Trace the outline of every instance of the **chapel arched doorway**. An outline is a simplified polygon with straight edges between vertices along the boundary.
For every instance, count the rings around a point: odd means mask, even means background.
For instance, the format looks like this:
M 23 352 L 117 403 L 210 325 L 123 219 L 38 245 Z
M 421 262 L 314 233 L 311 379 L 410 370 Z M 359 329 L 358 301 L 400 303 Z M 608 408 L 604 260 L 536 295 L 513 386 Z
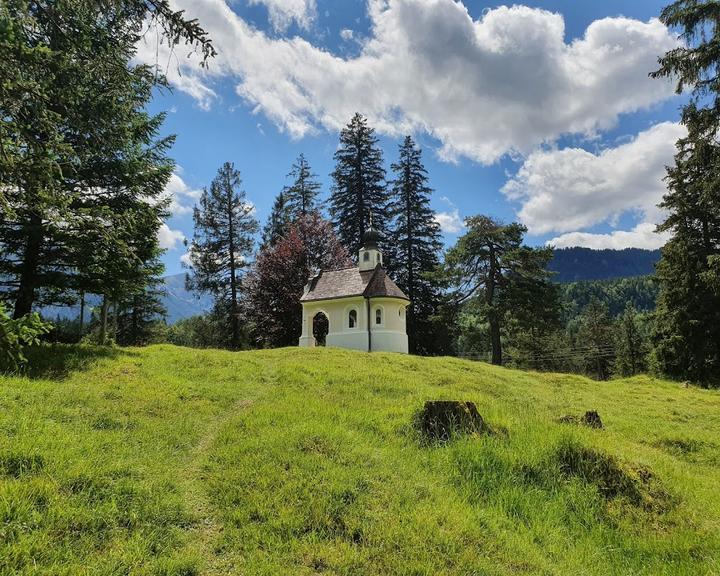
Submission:
M 326 315 L 322 312 L 318 312 L 313 318 L 312 323 L 312 331 L 315 342 L 315 346 L 326 346 L 326 338 L 329 331 L 329 321 Z

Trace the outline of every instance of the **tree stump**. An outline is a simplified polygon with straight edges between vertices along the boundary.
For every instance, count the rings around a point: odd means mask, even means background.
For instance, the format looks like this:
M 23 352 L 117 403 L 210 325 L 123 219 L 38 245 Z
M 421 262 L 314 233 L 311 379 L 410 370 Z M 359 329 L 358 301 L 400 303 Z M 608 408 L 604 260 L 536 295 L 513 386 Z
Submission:
M 581 419 L 581 423 L 589 427 L 594 428 L 602 429 L 603 425 L 600 417 L 597 411 L 594 410 L 585 412 L 585 413 Z
M 486 426 L 474 402 L 452 401 L 427 401 L 418 418 L 419 429 L 426 438 L 435 441 L 446 441 L 458 435 L 473 434 L 478 434 L 486 431 Z
M 590 411 L 586 411 L 580 418 L 574 415 L 566 415 L 558 418 L 558 423 L 569 424 L 584 425 L 592 428 L 601 429 L 604 427 L 598 412 L 594 410 Z

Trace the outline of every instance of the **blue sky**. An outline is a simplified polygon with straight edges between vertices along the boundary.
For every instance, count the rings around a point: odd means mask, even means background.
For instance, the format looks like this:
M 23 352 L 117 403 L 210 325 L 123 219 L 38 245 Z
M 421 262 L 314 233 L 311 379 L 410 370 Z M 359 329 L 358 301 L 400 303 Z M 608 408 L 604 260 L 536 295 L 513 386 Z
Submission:
M 211 34 L 219 54 L 206 72 L 179 47 L 173 54 L 149 41 L 140 46 L 139 59 L 162 66 L 175 88 L 156 96 L 150 110 L 168 112 L 163 131 L 178 135 L 172 154 L 179 167 L 167 191 L 173 198 L 173 214 L 161 234 L 168 274 L 181 272 L 182 238 L 192 238 L 191 208 L 200 188 L 209 184 L 220 164 L 231 160 L 241 172 L 245 190 L 262 224 L 297 155 L 304 152 L 328 195 L 339 128 L 358 110 L 377 128 L 388 170 L 403 134 L 411 133 L 423 150 L 446 243 L 451 244 L 462 231 L 462 217 L 480 213 L 522 222 L 529 228 L 528 243 L 599 247 L 658 247 L 663 241 L 652 230 L 663 214 L 655 207 L 663 193 L 663 166 L 671 162 L 674 141 L 684 133 L 678 121 L 682 98 L 674 95 L 671 83 L 647 78 L 660 54 L 677 44 L 676 35 L 655 20 L 664 3 L 649 0 L 588 2 L 574 0 L 534 1 L 510 7 L 497 3 L 444 0 L 245 0 L 176 0 L 175 4 L 200 21 Z

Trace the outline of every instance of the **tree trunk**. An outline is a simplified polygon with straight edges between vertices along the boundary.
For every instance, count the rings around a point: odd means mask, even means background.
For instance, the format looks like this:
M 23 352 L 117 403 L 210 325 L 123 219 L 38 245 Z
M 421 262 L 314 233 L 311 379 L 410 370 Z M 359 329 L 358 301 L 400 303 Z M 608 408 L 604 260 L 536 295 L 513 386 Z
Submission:
M 105 345 L 107 336 L 108 311 L 109 303 L 107 296 L 103 295 L 103 298 L 101 308 L 100 329 L 100 333 L 99 338 L 100 345 Z
M 133 345 L 137 345 L 141 344 L 139 336 L 140 328 L 139 313 L 140 297 L 136 295 L 133 299 L 133 307 L 131 313 L 131 332 L 129 336 L 129 340 Z
M 79 331 L 79 339 L 82 339 L 83 333 L 84 324 L 85 304 L 85 294 L 83 290 L 80 295 L 80 308 Z
M 232 189 L 228 182 L 227 188 L 228 200 L 228 228 L 229 240 L 228 244 L 229 250 L 231 299 L 230 313 L 231 331 L 231 349 L 239 349 L 239 323 L 237 307 L 237 293 L 236 270 L 234 236 L 234 229 L 232 199 Z
M 488 318 L 490 329 L 490 333 L 492 352 L 492 356 L 491 363 L 495 365 L 502 365 L 502 356 L 501 337 L 500 324 L 497 313 L 493 308 L 488 313 Z
M 119 315 L 118 307 L 118 303 L 117 299 L 113 299 L 113 309 L 112 326 L 113 340 L 117 343 L 118 333 L 118 313 Z
M 415 289 L 414 264 L 412 246 L 413 233 L 411 220 L 412 214 L 412 205 L 409 190 L 405 190 L 406 243 L 407 271 L 407 280 L 408 296 L 410 300 L 410 304 L 407 308 L 407 330 L 409 338 L 409 351 L 412 355 L 416 353 L 416 347 L 415 308 Z M 406 181 L 410 180 L 409 170 L 406 170 Z
M 485 287 L 486 304 L 488 308 L 488 320 L 490 328 L 490 333 L 492 353 L 491 363 L 495 365 L 502 365 L 502 350 L 500 326 L 500 322 L 497 311 L 495 307 L 495 300 L 496 276 L 499 265 L 496 259 L 494 247 L 491 242 L 489 249 L 489 267 Z
M 19 286 L 14 308 L 13 317 L 17 319 L 31 312 L 35 297 L 35 292 L 41 247 L 43 242 L 42 219 L 38 216 L 31 213 L 29 224 L 25 227 L 27 236 L 23 261 L 22 268 L 19 280 Z

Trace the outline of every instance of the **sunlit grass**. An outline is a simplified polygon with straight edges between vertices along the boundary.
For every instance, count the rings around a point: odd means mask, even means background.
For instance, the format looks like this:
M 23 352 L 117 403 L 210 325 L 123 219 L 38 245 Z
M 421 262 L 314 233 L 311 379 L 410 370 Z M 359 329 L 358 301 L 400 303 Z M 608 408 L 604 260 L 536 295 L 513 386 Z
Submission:
M 526 373 L 453 359 L 358 353 L 325 349 L 232 353 L 157 346 L 125 351 L 61 347 L 36 351 L 43 360 L 29 378 L 0 378 L 0 574 L 456 574 L 710 574 L 720 572 L 720 394 L 643 377 L 600 383 L 576 376 Z M 458 439 L 442 445 L 423 443 L 412 426 L 414 414 L 429 399 L 473 400 L 496 434 Z M 605 425 L 604 431 L 557 423 L 558 417 L 598 409 Z

